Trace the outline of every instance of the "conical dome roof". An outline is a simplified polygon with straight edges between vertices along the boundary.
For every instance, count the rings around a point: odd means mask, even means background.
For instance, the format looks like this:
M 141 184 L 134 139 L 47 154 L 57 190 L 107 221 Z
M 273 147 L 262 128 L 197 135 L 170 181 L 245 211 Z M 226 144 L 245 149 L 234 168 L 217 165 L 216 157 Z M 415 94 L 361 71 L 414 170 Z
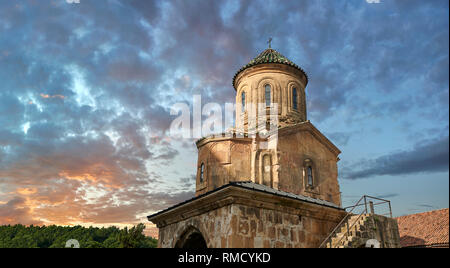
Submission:
M 304 70 L 300 67 L 288 59 L 277 51 L 271 48 L 268 48 L 247 64 L 237 71 L 233 78 L 233 88 L 235 85 L 235 80 L 238 74 L 248 68 L 259 64 L 275 63 L 288 65 L 293 67 L 299 70 L 305 75 L 306 79 L 306 85 L 308 82 L 308 77 Z

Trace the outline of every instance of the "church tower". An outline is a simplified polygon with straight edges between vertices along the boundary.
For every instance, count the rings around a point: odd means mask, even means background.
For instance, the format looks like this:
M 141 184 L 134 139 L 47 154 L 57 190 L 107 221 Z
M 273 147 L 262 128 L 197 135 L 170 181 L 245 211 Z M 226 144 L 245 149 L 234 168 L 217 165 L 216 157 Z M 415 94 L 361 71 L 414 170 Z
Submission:
M 239 181 L 248 181 L 291 193 L 303 195 L 328 201 L 340 206 L 341 199 L 338 181 L 337 164 L 340 150 L 307 120 L 305 91 L 308 80 L 307 75 L 303 69 L 272 48 L 268 48 L 261 53 L 238 71 L 233 78 L 233 86 L 236 92 L 236 126 L 232 133 L 226 133 L 221 137 L 206 137 L 196 142 L 199 150 L 196 195 L 200 195 L 232 182 Z
M 265 111 L 267 116 L 271 107 L 274 107 L 279 120 L 278 126 L 285 126 L 307 121 L 305 89 L 308 82 L 308 78 L 305 72 L 299 67 L 274 49 L 270 48 L 264 51 L 237 72 L 233 79 L 233 86 L 236 91 L 236 102 L 237 106 L 236 117 L 236 126 L 248 126 L 249 119 L 252 115 L 258 117 L 258 112 Z
M 269 47 L 240 69 L 233 78 L 233 85 L 236 95 L 236 127 L 225 133 L 201 138 L 196 143 L 198 153 L 195 197 L 189 200 L 147 217 L 159 227 L 159 247 L 314 247 L 318 247 L 321 243 L 346 214 L 342 208 L 338 179 L 337 163 L 340 150 L 319 131 L 307 118 L 306 96 L 305 90 L 309 80 L 304 70 L 275 50 Z

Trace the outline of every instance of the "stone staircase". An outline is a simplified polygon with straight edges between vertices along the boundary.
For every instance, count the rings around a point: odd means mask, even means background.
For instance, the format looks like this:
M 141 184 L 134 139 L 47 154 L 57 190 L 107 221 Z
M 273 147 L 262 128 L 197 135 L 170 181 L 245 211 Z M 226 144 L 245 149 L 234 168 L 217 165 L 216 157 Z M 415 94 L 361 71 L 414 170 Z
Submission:
M 396 220 L 392 218 L 392 213 L 390 201 L 366 195 L 363 195 L 355 205 L 344 209 L 352 208 L 322 242 L 318 248 L 352 248 L 371 247 L 394 248 L 400 247 L 400 237 Z M 390 213 L 376 214 L 375 207 L 383 204 L 387 205 Z M 359 211 L 358 214 L 354 212 Z
M 361 214 L 359 215 L 354 215 L 349 217 L 348 222 L 342 225 L 340 229 L 331 238 L 331 246 L 328 242 L 327 248 L 352 248 L 364 246 L 366 241 L 371 237 L 371 228 L 373 228 L 373 221 L 372 215 L 368 214 Z

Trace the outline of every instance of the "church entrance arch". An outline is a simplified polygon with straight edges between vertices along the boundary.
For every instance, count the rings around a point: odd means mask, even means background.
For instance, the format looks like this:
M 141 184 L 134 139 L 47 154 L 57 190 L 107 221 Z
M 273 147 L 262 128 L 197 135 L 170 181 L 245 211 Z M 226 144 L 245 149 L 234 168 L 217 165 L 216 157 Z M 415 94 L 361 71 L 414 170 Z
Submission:
M 207 244 L 203 236 L 199 230 L 193 227 L 189 227 L 178 240 L 175 245 L 175 248 L 194 249 L 203 249 L 207 248 Z

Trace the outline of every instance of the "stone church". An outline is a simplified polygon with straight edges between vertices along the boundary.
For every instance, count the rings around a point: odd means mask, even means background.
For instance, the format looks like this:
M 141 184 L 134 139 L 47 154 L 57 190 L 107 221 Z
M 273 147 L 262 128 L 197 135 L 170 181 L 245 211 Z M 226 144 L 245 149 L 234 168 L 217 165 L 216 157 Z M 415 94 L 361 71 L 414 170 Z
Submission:
M 159 229 L 159 247 L 166 248 L 220 248 L 319 247 L 323 242 L 347 214 L 341 205 L 337 163 L 339 159 L 340 150 L 307 119 L 305 89 L 308 83 L 308 77 L 304 70 L 269 46 L 269 47 L 237 72 L 233 79 L 233 86 L 236 91 L 236 124 L 234 128 L 222 134 L 203 138 L 197 141 L 198 157 L 195 197 L 148 217 Z

